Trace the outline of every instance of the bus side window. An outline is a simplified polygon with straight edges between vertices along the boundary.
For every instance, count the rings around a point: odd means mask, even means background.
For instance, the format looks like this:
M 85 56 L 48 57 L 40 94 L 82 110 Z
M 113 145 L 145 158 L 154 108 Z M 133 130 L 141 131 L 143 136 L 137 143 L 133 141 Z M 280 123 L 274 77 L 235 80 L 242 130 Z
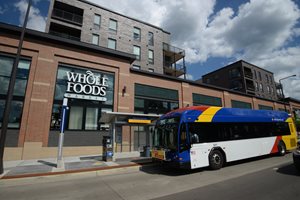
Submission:
M 182 124 L 180 130 L 180 151 L 183 151 L 188 149 L 187 137 L 186 130 L 186 125 L 184 124 Z

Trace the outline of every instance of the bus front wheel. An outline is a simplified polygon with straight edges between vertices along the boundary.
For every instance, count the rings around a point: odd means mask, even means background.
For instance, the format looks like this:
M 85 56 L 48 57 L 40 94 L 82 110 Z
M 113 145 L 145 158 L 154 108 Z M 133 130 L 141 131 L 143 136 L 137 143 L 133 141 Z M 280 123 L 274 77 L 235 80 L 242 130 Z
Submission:
M 224 162 L 224 158 L 222 153 L 218 150 L 213 150 L 209 155 L 209 165 L 212 170 L 216 170 L 222 168 Z
M 283 141 L 280 141 L 278 144 L 278 155 L 280 156 L 284 156 L 286 153 L 286 147 Z

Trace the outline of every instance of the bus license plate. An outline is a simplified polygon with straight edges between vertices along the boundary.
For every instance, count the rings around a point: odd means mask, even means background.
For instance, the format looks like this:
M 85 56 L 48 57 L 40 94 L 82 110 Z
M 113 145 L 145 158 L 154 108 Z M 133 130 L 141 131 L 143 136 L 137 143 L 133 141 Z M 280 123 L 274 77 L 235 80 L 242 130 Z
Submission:
M 165 151 L 163 150 L 153 150 L 152 153 L 152 157 L 155 158 L 162 160 L 165 160 Z

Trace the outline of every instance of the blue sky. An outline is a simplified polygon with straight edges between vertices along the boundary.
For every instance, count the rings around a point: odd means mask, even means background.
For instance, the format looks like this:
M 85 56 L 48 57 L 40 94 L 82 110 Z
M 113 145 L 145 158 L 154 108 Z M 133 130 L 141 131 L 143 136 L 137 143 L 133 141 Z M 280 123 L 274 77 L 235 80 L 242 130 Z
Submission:
M 300 99 L 300 6 L 300 0 L 144 0 L 140 1 L 132 0 L 89 0 L 92 2 L 115 11 L 135 18 L 158 26 L 171 33 L 171 44 L 185 50 L 186 52 L 186 62 L 189 78 L 195 80 L 201 78 L 202 75 L 217 69 L 235 61 L 242 59 L 274 73 L 275 80 L 294 74 L 297 74 L 296 78 L 287 79 L 283 81 L 284 89 L 286 96 L 290 96 L 295 98 Z M 0 0 L 0 21 L 16 25 L 21 25 L 26 9 L 26 0 Z M 44 28 L 50 0 L 33 0 L 32 10 L 28 24 L 29 28 L 43 31 Z

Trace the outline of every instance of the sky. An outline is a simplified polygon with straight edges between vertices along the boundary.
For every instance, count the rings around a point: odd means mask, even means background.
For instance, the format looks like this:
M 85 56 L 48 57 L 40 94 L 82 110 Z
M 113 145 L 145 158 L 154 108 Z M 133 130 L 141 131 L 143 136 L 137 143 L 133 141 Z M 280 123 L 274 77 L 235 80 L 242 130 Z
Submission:
M 89 0 L 89 1 L 123 14 L 158 26 L 171 33 L 171 44 L 185 50 L 186 54 L 185 60 L 187 68 L 188 78 L 192 80 L 200 79 L 203 75 L 241 59 L 274 73 L 275 81 L 291 75 L 298 75 L 295 77 L 282 80 L 285 96 L 295 98 L 300 100 L 300 0 L 138 0 Z M 23 22 L 27 6 L 26 0 L 0 0 L 0 22 L 3 22 L 20 26 Z M 33 4 L 28 23 L 28 28 L 44 31 L 50 0 L 33 0 Z

